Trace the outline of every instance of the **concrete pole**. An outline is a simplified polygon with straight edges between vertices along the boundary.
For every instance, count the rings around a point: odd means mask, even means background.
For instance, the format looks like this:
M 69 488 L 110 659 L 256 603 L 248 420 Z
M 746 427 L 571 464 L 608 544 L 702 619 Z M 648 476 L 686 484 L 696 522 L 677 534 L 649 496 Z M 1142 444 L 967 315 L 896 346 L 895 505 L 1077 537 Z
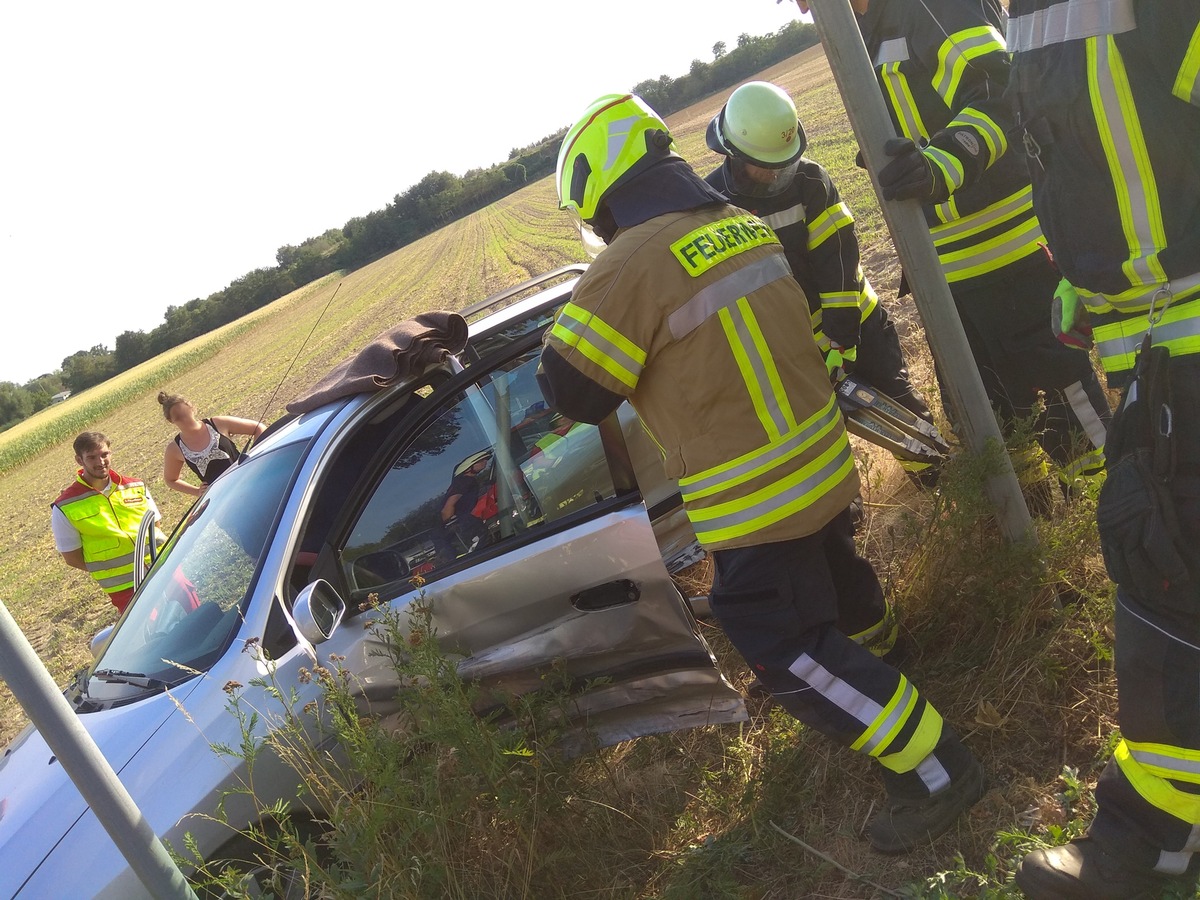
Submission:
M 1005 446 L 942 270 L 919 201 L 884 201 L 875 175 L 889 160 L 882 149 L 886 140 L 896 136 L 849 0 L 808 0 L 813 18 L 854 132 L 865 159 L 886 222 L 893 239 L 924 324 L 928 342 L 941 371 L 959 435 L 972 453 L 983 454 L 990 445 Z M 1029 512 L 1007 453 L 1001 453 L 1001 471 L 987 480 L 986 489 L 1005 538 L 1013 542 L 1034 540 Z
M 156 898 L 179 898 L 183 900 L 196 900 L 196 896 L 166 849 L 154 832 L 45 668 L 4 604 L 0 601 L 0 676 L 8 685 L 57 758 L 150 895 Z

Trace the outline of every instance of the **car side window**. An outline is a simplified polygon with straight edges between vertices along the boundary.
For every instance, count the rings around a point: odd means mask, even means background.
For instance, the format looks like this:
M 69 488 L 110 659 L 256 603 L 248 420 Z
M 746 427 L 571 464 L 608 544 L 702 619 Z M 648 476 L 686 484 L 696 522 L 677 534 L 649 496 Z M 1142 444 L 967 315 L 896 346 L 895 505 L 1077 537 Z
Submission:
M 444 399 L 441 407 L 419 433 L 404 442 L 362 509 L 340 554 L 347 583 L 356 596 L 393 584 L 437 577 L 450 565 L 470 563 L 470 558 L 615 496 L 615 488 L 597 427 L 569 420 L 547 407 L 536 384 L 537 348 L 493 370 L 454 397 Z

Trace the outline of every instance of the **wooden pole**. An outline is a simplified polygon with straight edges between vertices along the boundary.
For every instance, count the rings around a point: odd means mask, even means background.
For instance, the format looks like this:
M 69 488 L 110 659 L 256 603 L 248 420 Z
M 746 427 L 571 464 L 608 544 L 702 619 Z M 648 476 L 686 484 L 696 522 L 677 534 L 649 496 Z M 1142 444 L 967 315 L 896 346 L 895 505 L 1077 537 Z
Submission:
M 884 142 L 896 136 L 849 0 L 808 0 L 813 18 L 854 132 L 865 159 L 883 213 L 925 327 L 926 336 L 945 383 L 946 399 L 954 412 L 956 430 L 972 453 L 983 454 L 991 447 L 1000 447 L 1001 471 L 988 479 L 985 487 L 1005 538 L 1013 542 L 1034 540 L 1030 516 L 1000 432 L 939 261 L 919 201 L 884 201 L 874 174 L 890 161 L 883 151 Z

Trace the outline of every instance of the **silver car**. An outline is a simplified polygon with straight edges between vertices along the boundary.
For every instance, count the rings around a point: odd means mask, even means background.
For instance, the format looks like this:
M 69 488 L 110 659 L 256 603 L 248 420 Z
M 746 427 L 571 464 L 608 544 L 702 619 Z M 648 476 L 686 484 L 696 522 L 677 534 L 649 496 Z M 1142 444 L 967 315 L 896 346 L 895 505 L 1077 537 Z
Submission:
M 65 694 L 157 834 L 178 848 L 189 831 L 206 857 L 219 859 L 233 832 L 212 817 L 223 797 L 229 824 L 243 828 L 278 798 L 296 804 L 296 776 L 275 759 L 260 758 L 253 773 L 257 804 L 230 792 L 247 778 L 242 761 L 213 752 L 213 744 L 238 745 L 242 737 L 223 688 L 239 683 L 244 704 L 267 710 L 272 701 L 252 682 L 267 675 L 304 705 L 320 688 L 297 677 L 301 669 L 339 653 L 355 676 L 363 711 L 387 716 L 397 693 L 396 676 L 376 651 L 369 596 L 399 608 L 425 592 L 443 642 L 469 677 L 515 689 L 539 684 L 538 673 L 559 659 L 578 680 L 604 679 L 577 699 L 579 721 L 600 745 L 687 727 L 745 719 L 742 697 L 725 681 L 668 571 L 698 557 L 676 488 L 665 479 L 656 450 L 627 405 L 599 427 L 568 421 L 545 406 L 534 380 L 541 338 L 584 267 L 575 265 L 507 291 L 466 311 L 471 339 L 465 352 L 387 390 L 337 400 L 312 412 L 280 420 L 202 496 L 165 545 L 125 613 Z M 14 740 L 0 761 L 0 897 L 142 897 L 145 891 L 37 731 L 31 727 Z

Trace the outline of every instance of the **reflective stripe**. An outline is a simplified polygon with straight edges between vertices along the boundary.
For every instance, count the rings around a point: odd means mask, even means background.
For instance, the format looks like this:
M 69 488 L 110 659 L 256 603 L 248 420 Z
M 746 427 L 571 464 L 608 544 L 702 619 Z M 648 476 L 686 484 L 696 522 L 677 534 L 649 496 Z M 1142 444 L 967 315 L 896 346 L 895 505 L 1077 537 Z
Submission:
M 770 440 L 776 440 L 797 426 L 777 368 L 747 299 L 743 297 L 732 306 L 721 309 L 718 315 L 738 367 L 759 419 Z
M 887 63 L 880 71 L 883 88 L 889 99 L 889 105 L 896 115 L 903 135 L 919 143 L 927 133 L 915 101 L 908 86 L 906 76 L 899 69 L 899 63 Z
M 947 130 L 959 126 L 967 126 L 972 128 L 980 134 L 989 150 L 989 166 L 993 163 L 1007 151 L 1008 143 L 1003 130 L 990 117 L 971 108 L 962 109 L 946 126 Z
M 868 726 L 861 736 L 850 745 L 852 750 L 863 751 L 876 758 L 880 758 L 882 750 L 890 744 L 913 712 L 917 704 L 918 698 L 917 692 L 908 679 L 901 675 L 895 693 L 885 708 L 870 722 L 864 723 Z
M 766 258 L 745 266 L 701 290 L 668 317 L 668 324 L 674 339 L 679 340 L 686 336 L 719 311 L 778 279 L 793 276 L 784 254 L 780 251 Z
M 1121 265 L 1131 284 L 1161 283 L 1167 279 L 1156 255 L 1167 245 L 1154 175 L 1123 62 L 1112 38 L 1108 37 L 1086 43 L 1090 99 L 1116 193 L 1122 226 L 1131 257 Z
M 568 303 L 559 314 L 551 333 L 567 345 L 576 349 L 584 356 L 620 382 L 632 388 L 636 387 L 646 359 L 646 352 L 594 314 L 572 303 Z
M 1132 30 L 1136 27 L 1132 0 L 1065 0 L 1042 9 L 1009 19 L 1006 31 L 1009 52 L 1026 52 L 1068 41 L 1121 33 Z
M 1118 295 L 1093 293 L 1077 288 L 1078 293 L 1091 312 L 1102 313 L 1113 311 L 1130 314 L 1147 314 L 1156 294 L 1165 287 L 1172 295 L 1172 304 L 1165 318 L 1169 318 L 1171 309 L 1177 309 L 1179 303 L 1192 299 L 1191 295 L 1200 290 L 1200 272 L 1190 275 L 1148 285 L 1140 284 Z
M 65 514 L 65 510 L 72 505 L 79 502 L 93 499 L 102 494 L 99 491 L 92 490 L 73 496 L 65 500 L 59 501 L 55 503 Z
M 1014 193 L 980 210 L 932 227 L 931 232 L 935 245 L 956 241 L 999 225 L 1022 214 L 1032 215 L 1032 186 L 1026 185 Z
M 883 41 L 880 46 L 874 63 L 877 67 L 892 63 L 898 63 L 910 59 L 907 38 L 901 37 Z
M 956 105 L 954 100 L 963 74 L 971 59 L 994 52 L 1005 52 L 1004 40 L 997 30 L 989 25 L 964 30 L 949 36 L 938 50 L 939 63 L 932 82 L 934 88 L 952 110 Z
M 703 509 L 685 508 L 701 545 L 709 545 L 750 535 L 807 508 L 826 494 L 831 487 L 841 483 L 854 468 L 854 459 L 846 433 L 842 431 L 832 445 L 812 462 L 784 478 L 745 497 Z
M 820 301 L 823 308 L 839 309 L 840 308 L 859 308 L 860 304 L 860 293 L 857 291 L 842 291 L 840 292 L 825 292 L 820 294 Z
M 723 464 L 678 480 L 684 502 L 695 501 L 746 482 L 788 461 L 816 443 L 838 423 L 840 416 L 835 397 L 831 394 L 828 404 L 779 441 L 774 442 Z
M 1188 49 L 1183 60 L 1172 89 L 1173 95 L 1195 106 L 1200 107 L 1200 24 L 1192 34 Z
M 951 194 L 961 186 L 965 179 L 965 173 L 961 161 L 951 153 L 934 146 L 927 146 L 922 152 L 943 172 L 943 180 L 948 185 Z
M 811 222 L 808 227 L 808 248 L 811 252 L 842 228 L 853 224 L 853 217 L 845 203 L 839 203 L 826 209 Z
M 800 655 L 789 668 L 790 672 L 803 681 L 827 700 L 864 726 L 869 726 L 878 719 L 883 710 L 881 705 L 832 673 L 806 653 Z M 901 691 L 907 686 L 907 679 L 900 675 L 900 684 L 896 691 Z
M 1200 784 L 1200 750 L 1192 750 L 1163 744 L 1134 742 L 1126 740 L 1125 743 L 1134 759 L 1147 771 L 1160 777 L 1185 782 Z
M 867 753 L 892 771 L 901 773 L 916 770 L 929 756 L 940 737 L 943 724 L 939 713 L 929 704 L 925 704 L 920 722 L 905 746 L 892 753 L 883 753 L 910 719 L 918 703 L 918 692 L 904 676 L 900 675 L 896 690 L 886 706 L 881 705 L 821 665 L 808 654 L 803 654 L 789 667 L 789 671 L 838 708 L 864 726 L 863 734 L 850 745 L 851 749 Z M 926 774 L 934 783 L 944 787 L 934 768 L 926 765 Z
M 1178 767 L 1183 761 L 1177 758 L 1170 760 L 1176 765 L 1165 767 L 1156 764 L 1164 758 L 1157 750 L 1168 750 L 1175 754 L 1195 755 L 1198 751 L 1187 751 L 1180 748 L 1169 748 L 1162 745 L 1134 744 L 1122 739 L 1114 750 L 1114 758 L 1122 772 L 1139 795 L 1151 805 L 1185 822 L 1192 823 L 1200 822 L 1200 795 L 1184 792 L 1172 786 L 1166 779 L 1170 778 L 1200 784 L 1200 779 L 1191 772 L 1182 772 Z M 1189 769 L 1194 760 L 1188 763 Z
M 110 593 L 131 586 L 133 581 L 133 569 L 131 565 L 124 571 L 117 574 L 103 577 L 93 576 L 95 580 L 103 590 Z
M 133 566 L 135 559 L 135 555 L 132 552 L 119 556 L 97 561 L 85 562 L 87 572 L 99 572 L 111 570 L 119 568 L 123 566 Z
M 1083 387 L 1081 382 L 1077 381 L 1063 389 L 1063 393 L 1069 403 L 1074 414 L 1094 448 L 1100 449 L 1104 448 L 1106 437 L 1106 427 L 1092 403 L 1091 399 Z
M 1110 372 L 1120 372 L 1133 368 L 1135 355 L 1147 330 L 1148 322 L 1144 315 L 1096 325 L 1093 332 L 1097 350 L 1104 368 Z M 1174 356 L 1200 353 L 1200 298 L 1194 298 L 1169 307 L 1153 331 L 1153 345 L 1168 347 Z
M 1155 866 L 1154 871 L 1171 875 L 1183 874 L 1190 863 L 1193 853 L 1200 848 L 1200 825 L 1193 825 L 1182 849 L 1176 852 L 1160 851 L 1159 859 Z
M 937 757 L 931 751 L 914 770 L 921 779 L 931 795 L 939 792 L 950 786 L 951 780 L 949 774 Z
M 988 240 L 967 248 L 948 252 L 939 251 L 939 258 L 947 281 L 952 283 L 981 275 L 1000 268 L 1015 260 L 1029 255 L 1039 249 L 1038 242 L 1042 235 L 1039 223 L 1031 218 L 1020 223 L 1010 230 Z
M 788 226 L 804 221 L 806 216 L 806 209 L 801 202 L 792 207 L 762 216 L 762 220 L 770 227 L 776 231 Z

